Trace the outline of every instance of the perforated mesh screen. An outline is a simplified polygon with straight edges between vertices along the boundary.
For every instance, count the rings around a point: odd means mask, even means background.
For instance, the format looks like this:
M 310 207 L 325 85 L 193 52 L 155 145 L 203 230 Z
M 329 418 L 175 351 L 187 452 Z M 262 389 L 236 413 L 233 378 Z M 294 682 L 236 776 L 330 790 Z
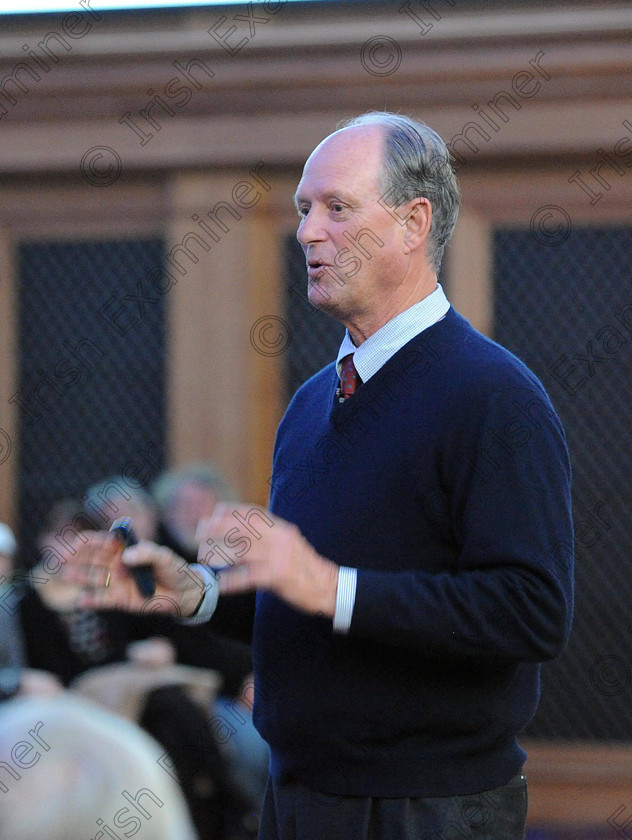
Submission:
M 152 291 L 146 273 L 161 269 L 163 249 L 161 240 L 129 241 L 31 242 L 20 246 L 19 319 L 19 389 L 11 398 L 21 411 L 20 481 L 21 543 L 25 558 L 32 556 L 33 540 L 51 504 L 66 496 L 80 497 L 91 483 L 126 470 L 131 477 L 137 464 L 136 484 L 148 482 L 164 464 L 164 363 L 165 357 L 164 298 Z
M 538 737 L 632 739 L 632 614 L 632 508 L 629 497 L 632 480 L 632 439 L 630 419 L 632 404 L 632 286 L 630 275 L 632 229 L 584 229 L 574 229 L 569 238 L 557 245 L 541 244 L 526 231 L 498 231 L 495 238 L 495 338 L 522 358 L 543 381 L 565 425 L 573 466 L 573 489 L 576 536 L 576 614 L 570 645 L 561 658 L 543 668 L 543 696 L 530 733 Z

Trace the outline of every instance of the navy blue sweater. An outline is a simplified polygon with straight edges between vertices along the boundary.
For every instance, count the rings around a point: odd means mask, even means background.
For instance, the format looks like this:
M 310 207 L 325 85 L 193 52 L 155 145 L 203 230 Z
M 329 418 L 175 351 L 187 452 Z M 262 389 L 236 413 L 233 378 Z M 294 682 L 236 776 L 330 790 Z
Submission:
M 330 619 L 302 614 L 268 592 L 258 594 L 254 633 L 256 686 L 255 723 L 272 748 L 271 773 L 278 778 L 294 778 L 324 793 L 393 797 L 441 796 L 472 793 L 505 784 L 525 760 L 515 737 L 533 717 L 539 694 L 539 663 L 558 655 L 567 640 L 572 609 L 572 529 L 570 511 L 570 467 L 562 427 L 539 381 L 516 357 L 481 335 L 451 308 L 445 318 L 410 341 L 343 405 L 334 398 L 338 382 L 334 364 L 325 367 L 296 393 L 279 428 L 275 447 L 271 507 L 274 513 L 296 524 L 319 553 L 339 564 L 359 568 L 356 601 L 349 634 L 334 634 Z

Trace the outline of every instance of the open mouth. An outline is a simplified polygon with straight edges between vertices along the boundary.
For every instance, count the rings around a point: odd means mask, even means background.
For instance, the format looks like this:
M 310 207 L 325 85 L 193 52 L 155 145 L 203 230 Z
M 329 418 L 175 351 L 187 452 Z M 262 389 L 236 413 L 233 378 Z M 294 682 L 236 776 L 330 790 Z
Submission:
M 307 261 L 307 272 L 310 277 L 315 277 L 320 275 L 324 272 L 327 267 L 326 263 L 319 259 L 311 259 Z

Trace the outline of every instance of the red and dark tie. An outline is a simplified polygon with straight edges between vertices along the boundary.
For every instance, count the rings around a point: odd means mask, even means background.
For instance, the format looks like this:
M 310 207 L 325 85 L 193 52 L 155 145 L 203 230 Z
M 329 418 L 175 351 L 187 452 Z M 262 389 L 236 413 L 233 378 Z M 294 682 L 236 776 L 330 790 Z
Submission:
M 341 363 L 340 384 L 340 401 L 342 402 L 355 393 L 358 386 L 363 383 L 355 367 L 353 360 L 353 354 L 349 354 L 343 358 Z

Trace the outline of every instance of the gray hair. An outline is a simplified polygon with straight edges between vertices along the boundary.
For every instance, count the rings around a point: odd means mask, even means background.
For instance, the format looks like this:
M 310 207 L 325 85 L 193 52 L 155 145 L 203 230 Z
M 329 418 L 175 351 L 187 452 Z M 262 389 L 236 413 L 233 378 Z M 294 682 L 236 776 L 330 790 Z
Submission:
M 341 127 L 377 124 L 383 126 L 386 132 L 382 189 L 382 197 L 389 208 L 395 208 L 417 197 L 426 197 L 432 206 L 432 220 L 428 246 L 428 257 L 438 273 L 445 247 L 453 232 L 457 219 L 460 201 L 460 190 L 451 164 L 449 150 L 439 135 L 427 125 L 404 116 L 388 112 L 371 111 L 345 122 Z
M 219 500 L 226 501 L 236 501 L 238 496 L 228 481 L 211 462 L 192 462 L 182 467 L 164 472 L 157 478 L 152 487 L 152 494 L 160 510 L 164 513 L 173 501 L 180 488 L 184 485 L 190 483 L 199 484 L 216 493 Z
M 155 529 L 158 517 L 158 512 L 156 504 L 152 496 L 138 484 L 138 480 L 133 480 L 121 475 L 113 475 L 91 486 L 82 497 L 83 503 L 83 512 L 93 523 L 95 528 L 100 529 L 122 516 L 129 516 L 133 519 L 144 518 L 152 531 Z M 137 532 L 137 536 L 141 539 L 154 539 L 153 534 Z

